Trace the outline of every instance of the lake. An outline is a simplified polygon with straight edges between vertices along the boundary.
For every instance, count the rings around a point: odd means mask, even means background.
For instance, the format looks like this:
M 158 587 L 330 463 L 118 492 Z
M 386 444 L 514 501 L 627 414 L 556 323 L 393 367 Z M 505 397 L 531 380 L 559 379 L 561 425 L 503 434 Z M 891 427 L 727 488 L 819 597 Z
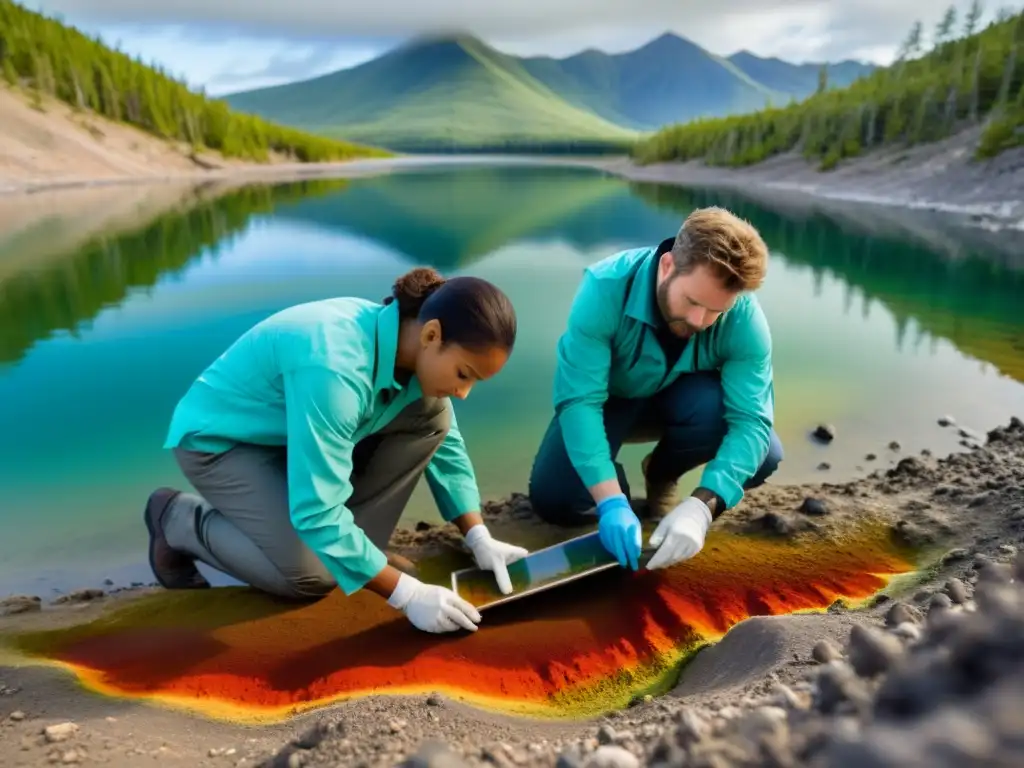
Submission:
M 622 249 L 650 245 L 674 234 L 690 209 L 709 204 L 726 205 L 758 226 L 773 252 L 769 276 L 759 295 L 771 324 L 775 347 L 777 428 L 787 452 L 776 482 L 854 479 L 925 448 L 941 454 L 960 449 L 958 434 L 935 423 L 944 414 L 981 433 L 1024 413 L 1024 271 L 996 234 L 947 231 L 858 208 L 838 213 L 747 200 L 732 193 L 635 184 L 589 169 L 471 164 L 342 180 L 254 186 L 149 216 L 154 190 L 144 187 L 96 191 L 112 229 L 96 225 L 94 215 L 70 204 L 27 219 L 3 210 L 27 202 L 0 201 L 0 528 L 0 595 L 23 591 L 41 595 L 104 582 L 150 581 L 141 511 L 149 491 L 160 484 L 186 486 L 172 456 L 161 448 L 171 411 L 194 377 L 245 329 L 268 314 L 295 303 L 346 294 L 380 300 L 398 275 L 414 265 L 432 265 L 448 275 L 473 273 L 498 283 L 517 305 L 521 331 L 515 352 L 501 375 L 478 386 L 456 409 L 486 499 L 524 490 L 533 456 L 551 414 L 550 395 L 556 345 L 583 267 Z M 411 520 L 437 518 L 422 483 L 406 516 Z M 807 437 L 820 421 L 836 425 L 837 439 L 826 447 Z M 630 445 L 623 455 L 632 478 L 647 447 Z

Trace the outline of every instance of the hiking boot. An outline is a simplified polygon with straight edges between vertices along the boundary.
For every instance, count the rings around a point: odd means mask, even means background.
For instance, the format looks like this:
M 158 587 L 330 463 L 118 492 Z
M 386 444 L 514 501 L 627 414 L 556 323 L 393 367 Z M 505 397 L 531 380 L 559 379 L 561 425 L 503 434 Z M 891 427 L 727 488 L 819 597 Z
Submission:
M 158 583 L 166 589 L 194 589 L 211 587 L 209 583 L 198 570 L 192 556 L 174 549 L 167 542 L 162 527 L 164 515 L 180 492 L 170 488 L 159 488 L 151 494 L 145 508 L 144 519 L 150 536 L 149 549 L 149 562 Z
M 664 481 L 652 483 L 647 476 L 648 467 L 653 454 L 648 453 L 643 459 L 641 466 L 645 481 L 648 515 L 654 519 L 660 519 L 666 516 L 678 503 L 677 486 L 679 481 Z

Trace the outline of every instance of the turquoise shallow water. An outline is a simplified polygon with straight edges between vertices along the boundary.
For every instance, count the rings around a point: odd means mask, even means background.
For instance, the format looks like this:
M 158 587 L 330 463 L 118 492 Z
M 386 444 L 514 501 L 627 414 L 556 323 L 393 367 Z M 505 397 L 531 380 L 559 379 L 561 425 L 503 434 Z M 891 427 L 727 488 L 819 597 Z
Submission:
M 1024 411 L 1024 272 L 999 265 L 1007 258 L 992 248 L 936 237 L 941 247 L 898 233 L 860 212 L 844 224 L 820 214 L 785 215 L 722 193 L 633 184 L 591 171 L 529 167 L 467 168 L 415 172 L 340 182 L 250 188 L 185 212 L 165 215 L 128 231 L 71 243 L 58 215 L 30 232 L 0 233 L 0 594 L 28 591 L 40 594 L 104 581 L 148 580 L 141 507 L 153 486 L 184 482 L 172 458 L 161 447 L 170 411 L 196 374 L 251 323 L 288 304 L 341 294 L 381 299 L 396 276 L 415 264 L 431 264 L 448 274 L 475 273 L 506 289 L 519 310 L 521 329 L 516 351 L 504 372 L 456 407 L 486 498 L 524 489 L 534 452 L 548 422 L 555 347 L 583 266 L 624 248 L 650 244 L 673 234 L 689 210 L 698 205 L 724 203 L 760 227 L 774 254 L 769 277 L 760 295 L 774 334 L 778 428 L 787 454 L 776 481 L 850 478 L 927 447 L 941 454 L 958 448 L 956 434 L 935 424 L 946 412 L 982 433 Z M 812 443 L 806 435 L 821 420 L 836 424 L 839 438 L 828 448 Z M 406 515 L 411 519 L 436 519 L 429 497 L 421 487 Z M 646 448 L 631 446 L 624 454 L 633 473 Z M 895 438 L 904 448 L 896 455 L 885 448 Z M 881 457 L 873 466 L 862 458 L 870 451 Z M 827 475 L 816 469 L 821 460 L 833 465 Z

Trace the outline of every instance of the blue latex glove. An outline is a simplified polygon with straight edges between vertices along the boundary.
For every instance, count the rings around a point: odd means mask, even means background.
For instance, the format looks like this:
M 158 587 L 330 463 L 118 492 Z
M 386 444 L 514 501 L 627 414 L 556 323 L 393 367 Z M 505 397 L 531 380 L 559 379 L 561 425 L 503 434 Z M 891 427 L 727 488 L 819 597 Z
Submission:
M 622 567 L 631 567 L 633 571 L 638 570 L 638 561 L 641 549 L 641 525 L 623 493 L 607 498 L 598 504 L 597 509 L 599 520 L 599 536 L 603 546 L 616 557 Z

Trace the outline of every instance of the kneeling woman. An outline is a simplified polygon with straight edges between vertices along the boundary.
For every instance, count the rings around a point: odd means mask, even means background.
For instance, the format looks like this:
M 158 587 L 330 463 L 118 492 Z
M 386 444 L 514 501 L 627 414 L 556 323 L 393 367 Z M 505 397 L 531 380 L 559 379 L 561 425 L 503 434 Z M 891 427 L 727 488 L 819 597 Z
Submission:
M 258 589 L 289 598 L 318 599 L 337 586 L 347 595 L 366 588 L 380 595 L 423 631 L 475 630 L 481 614 L 449 589 L 424 583 L 390 565 L 384 551 L 417 482 L 424 473 L 442 517 L 458 525 L 480 568 L 492 570 L 503 593 L 512 591 L 506 566 L 528 551 L 493 539 L 482 522 L 476 479 L 449 400 L 466 397 L 474 383 L 499 373 L 512 351 L 517 331 L 515 311 L 506 295 L 489 282 L 468 276 L 445 280 L 432 269 L 415 269 L 398 279 L 384 303 L 346 297 L 312 302 L 282 310 L 249 329 L 200 375 L 176 407 L 165 446 L 173 449 L 180 467 L 199 495 L 161 488 L 151 495 L 144 514 L 150 537 L 150 562 L 159 583 L 170 590 L 210 586 L 194 564 L 197 559 Z

